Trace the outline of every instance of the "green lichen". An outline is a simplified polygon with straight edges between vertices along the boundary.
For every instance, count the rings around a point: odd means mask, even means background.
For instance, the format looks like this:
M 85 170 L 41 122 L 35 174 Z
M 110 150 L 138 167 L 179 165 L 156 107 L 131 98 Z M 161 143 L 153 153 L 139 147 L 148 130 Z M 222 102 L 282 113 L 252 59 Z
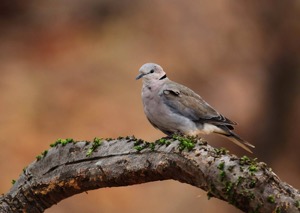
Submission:
M 60 142 L 62 146 L 64 146 L 68 144 L 68 143 L 72 143 L 73 141 L 73 139 L 69 138 L 65 138 L 67 139 L 61 139 Z
M 141 151 L 146 148 L 147 145 L 146 144 L 144 140 L 140 139 L 136 140 L 134 143 L 134 147 L 133 148 L 140 152 Z
M 248 158 L 250 157 L 244 156 L 239 159 L 239 163 L 241 166 L 248 165 L 250 166 L 248 168 L 242 167 L 240 167 L 240 171 L 243 172 L 245 168 L 246 169 L 250 172 L 251 175 L 255 175 L 253 174 L 259 170 L 259 169 L 258 165 L 256 161 L 257 161 L 257 158 L 252 159 Z
M 225 162 L 223 161 L 220 163 L 219 164 L 217 168 L 220 170 L 219 174 L 221 182 L 222 181 L 224 180 L 226 176 L 226 172 L 224 170 L 225 166 Z
M 25 173 L 27 168 L 28 167 L 24 167 L 23 169 L 23 173 Z
M 220 171 L 219 174 L 220 180 L 223 181 L 225 179 L 226 175 L 225 171 Z
M 225 162 L 223 161 L 220 163 L 219 164 L 217 168 L 220 170 L 224 170 Z
M 59 143 L 60 145 L 60 140 L 59 142 L 60 139 L 58 139 L 58 140 L 51 144 L 50 143 L 50 147 L 56 147 Z
M 219 174 L 220 180 L 223 181 L 226 175 L 225 171 L 224 170 L 225 166 L 225 162 L 223 161 L 220 163 L 219 164 L 217 167 L 220 171 Z
M 106 138 L 105 140 L 108 142 L 113 140 L 113 138 Z
M 65 138 L 67 139 L 57 139 L 54 143 L 50 144 L 50 147 L 55 147 L 59 144 L 62 144 L 60 145 L 64 146 L 69 143 L 74 143 L 75 142 L 74 139 L 70 138 Z
M 102 140 L 104 139 L 96 137 L 95 137 L 93 141 L 94 144 L 100 145 Z
M 92 145 L 88 150 L 86 154 L 86 157 L 92 156 L 90 155 L 102 144 L 102 140 L 104 139 L 96 137 L 95 137 L 93 141 Z
M 66 139 L 67 143 L 74 143 L 75 142 L 73 138 L 68 138 Z
M 251 161 L 249 157 L 247 156 L 242 156 L 240 159 L 239 164 L 242 165 L 250 165 L 251 163 Z
M 156 144 L 154 143 L 150 143 L 140 139 L 139 139 L 134 142 L 134 146 L 133 148 L 137 150 L 139 152 L 149 147 L 151 151 L 154 151 L 155 147 Z
M 134 146 L 133 148 L 140 152 L 141 151 L 144 149 L 144 146 L 143 146 L 137 145 L 139 146 Z
M 267 197 L 267 201 L 270 203 L 275 203 L 275 197 L 272 195 L 270 195 Z
M 17 181 L 13 179 L 11 182 L 13 186 L 16 182 Z
M 162 145 L 164 145 L 169 146 L 171 144 L 171 140 L 170 142 L 169 138 L 162 138 L 157 140 L 156 139 L 155 144 Z
M 247 156 L 244 156 L 239 159 L 239 164 L 242 165 L 249 165 L 249 166 L 248 170 L 252 172 L 254 172 L 258 171 L 258 167 L 257 158 L 252 159 Z
M 41 153 L 42 157 L 45 157 L 47 155 L 48 151 L 49 150 L 45 150 Z
M 226 149 L 222 147 L 221 148 L 217 149 L 219 148 L 214 148 L 214 152 L 215 151 L 217 155 L 224 155 L 228 153 L 229 151 Z
M 62 139 L 61 141 L 61 145 L 64 146 L 68 144 L 68 141 L 66 139 Z
M 249 171 L 252 172 L 257 172 L 258 171 L 258 167 L 255 165 L 250 165 L 248 168 Z
M 195 137 L 187 136 L 174 135 L 172 137 L 174 140 L 178 140 L 180 142 L 179 145 L 179 150 L 182 151 L 185 149 L 188 149 L 186 150 L 190 151 L 195 147 L 195 143 L 192 141 L 196 138 Z
M 229 181 L 230 182 L 226 182 L 225 191 L 226 196 L 227 194 L 227 198 L 229 203 L 234 205 L 236 202 L 236 200 L 234 196 L 234 190 L 233 190 L 235 186 L 235 184 Z
M 227 182 L 226 185 L 226 194 L 230 194 L 232 192 L 234 185 L 232 182 Z
M 41 159 L 47 155 L 48 151 L 49 150 L 44 150 L 40 155 L 36 156 L 37 161 L 41 160 Z
M 151 151 L 154 151 L 155 149 L 155 143 L 150 143 L 149 146 Z
M 159 139 L 155 142 L 160 145 L 165 145 L 165 144 L 167 140 L 168 139 L 162 138 L 160 139 Z
M 134 143 L 134 146 L 137 146 L 141 144 L 145 143 L 145 141 L 141 139 L 137 139 Z

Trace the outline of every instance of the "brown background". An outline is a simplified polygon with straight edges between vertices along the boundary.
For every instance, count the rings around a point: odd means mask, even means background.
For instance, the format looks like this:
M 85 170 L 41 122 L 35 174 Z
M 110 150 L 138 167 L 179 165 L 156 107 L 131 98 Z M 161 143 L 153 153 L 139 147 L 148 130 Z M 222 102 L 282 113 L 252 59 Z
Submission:
M 267 162 L 282 179 L 295 187 L 300 188 L 299 150 L 300 121 L 300 5 L 299 1 L 255 1 L 244 2 L 229 0 L 204 1 L 114 0 L 60 0 L 46 1 L 30 0 L 26 1 L 4 0 L 0 5 L 0 193 L 6 193 L 11 186 L 11 179 L 17 179 L 23 168 L 31 162 L 56 139 L 69 137 L 79 140 L 91 140 L 95 137 L 115 137 L 135 134 L 137 137 L 152 141 L 164 135 L 149 125 L 143 113 L 140 95 L 141 83 L 134 80 L 141 65 L 147 62 L 155 62 L 163 66 L 171 79 L 189 86 L 203 97 L 220 112 L 238 123 L 237 133 L 241 135 L 256 146 L 254 157 Z M 133 213 L 144 212 L 172 213 L 191 212 L 241 212 L 233 207 L 215 199 L 207 200 L 206 193 L 199 189 L 172 181 L 166 181 L 127 187 L 97 190 L 69 198 L 48 210 L 49 213 L 78 212 L 129 212 Z M 223 146 L 240 156 L 247 153 L 220 137 L 208 137 L 211 144 L 217 147 Z

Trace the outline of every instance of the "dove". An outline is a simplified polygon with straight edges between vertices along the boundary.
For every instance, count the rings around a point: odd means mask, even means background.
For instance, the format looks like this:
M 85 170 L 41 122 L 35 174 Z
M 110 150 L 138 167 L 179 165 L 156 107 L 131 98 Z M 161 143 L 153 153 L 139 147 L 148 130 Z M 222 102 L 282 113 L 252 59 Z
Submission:
M 136 80 L 141 79 L 143 80 L 142 93 L 142 99 L 144 111 L 147 118 L 152 125 L 167 135 L 180 134 L 191 136 L 195 136 L 214 133 L 224 136 L 237 145 L 249 152 L 252 153 L 251 148 L 255 148 L 254 146 L 241 138 L 240 136 L 233 132 L 234 127 L 237 123 L 227 118 L 218 112 L 205 101 L 197 93 L 185 86 L 170 80 L 161 66 L 154 63 L 145 63 L 139 70 L 139 74 L 136 78 Z

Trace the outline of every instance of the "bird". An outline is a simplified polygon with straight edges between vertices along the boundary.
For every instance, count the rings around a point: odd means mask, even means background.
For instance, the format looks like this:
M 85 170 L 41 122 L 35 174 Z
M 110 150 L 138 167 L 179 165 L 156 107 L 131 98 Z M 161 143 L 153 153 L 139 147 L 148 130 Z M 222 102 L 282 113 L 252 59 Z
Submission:
M 249 148 L 255 148 L 255 146 L 246 141 L 233 131 L 234 127 L 237 123 L 227 118 L 218 112 L 211 106 L 199 95 L 189 88 L 185 86 L 170 80 L 161 66 L 154 63 L 146 63 L 139 68 L 139 73 L 135 80 L 142 79 L 143 83 L 142 88 L 142 98 L 144 113 L 151 124 L 168 136 L 175 134 L 181 134 L 191 136 L 195 136 L 215 133 L 219 135 L 224 136 L 237 145 L 249 152 L 253 153 Z

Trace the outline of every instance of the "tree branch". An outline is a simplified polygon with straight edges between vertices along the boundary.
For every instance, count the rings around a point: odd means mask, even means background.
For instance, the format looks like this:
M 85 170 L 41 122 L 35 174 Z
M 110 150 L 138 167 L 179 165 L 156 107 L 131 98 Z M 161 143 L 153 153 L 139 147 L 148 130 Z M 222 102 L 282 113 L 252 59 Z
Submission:
M 41 212 L 64 199 L 78 193 L 98 188 L 124 186 L 154 181 L 171 179 L 190 184 L 208 192 L 208 197 L 214 197 L 228 202 L 245 212 L 300 212 L 300 192 L 291 186 L 283 182 L 263 163 L 252 160 L 245 156 L 241 158 L 228 154 L 226 150 L 213 148 L 200 138 L 190 138 L 179 136 L 174 136 L 170 138 L 162 138 L 153 144 L 131 137 L 101 140 L 96 138 L 93 143 L 83 141 L 74 143 L 73 140 L 59 140 L 50 150 L 46 151 L 24 170 L 20 177 L 7 194 L 0 196 L 0 212 Z

